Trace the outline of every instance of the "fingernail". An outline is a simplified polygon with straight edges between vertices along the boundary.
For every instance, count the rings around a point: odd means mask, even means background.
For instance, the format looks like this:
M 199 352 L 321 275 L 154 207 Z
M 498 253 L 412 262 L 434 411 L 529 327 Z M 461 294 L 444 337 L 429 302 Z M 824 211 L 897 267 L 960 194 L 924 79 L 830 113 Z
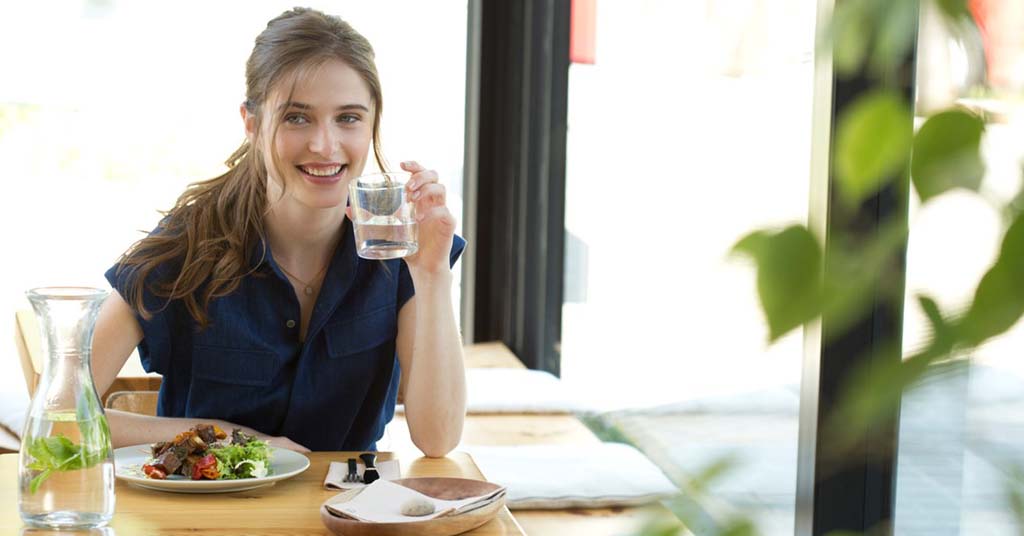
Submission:
M 414 165 L 414 162 L 412 161 L 403 161 L 401 164 L 404 166 L 410 166 Z

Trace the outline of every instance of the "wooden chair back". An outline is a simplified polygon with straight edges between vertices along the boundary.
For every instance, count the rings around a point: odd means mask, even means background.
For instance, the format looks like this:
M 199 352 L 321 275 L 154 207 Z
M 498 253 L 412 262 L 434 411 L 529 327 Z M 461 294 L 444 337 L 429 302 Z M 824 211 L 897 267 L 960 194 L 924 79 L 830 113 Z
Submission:
M 15 314 L 15 340 L 18 351 L 21 366 L 29 396 L 33 395 L 39 380 L 45 358 L 42 354 L 40 328 L 33 310 L 27 309 L 18 309 Z M 113 393 L 123 391 L 159 391 L 163 379 L 158 375 L 140 375 L 138 376 L 120 376 L 115 379 L 107 391 L 101 395 L 101 403 L 106 405 L 108 397 Z M 143 371 L 137 374 L 145 374 Z
M 40 330 L 34 311 L 27 309 L 20 309 L 15 312 L 15 324 L 14 337 L 19 356 L 19 359 L 30 398 L 35 390 L 43 364 L 43 359 L 39 334 Z

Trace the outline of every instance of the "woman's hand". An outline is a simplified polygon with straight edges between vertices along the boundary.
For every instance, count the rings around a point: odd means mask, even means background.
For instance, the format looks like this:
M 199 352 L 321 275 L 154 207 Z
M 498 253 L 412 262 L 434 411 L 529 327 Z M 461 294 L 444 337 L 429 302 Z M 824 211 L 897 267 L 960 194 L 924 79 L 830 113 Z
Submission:
M 418 249 L 416 253 L 404 258 L 412 274 L 419 273 L 430 275 L 450 272 L 450 255 L 456 224 L 455 219 L 446 206 L 446 188 L 439 183 L 436 171 L 427 169 L 412 160 L 401 164 L 403 170 L 413 173 L 406 187 L 415 206 L 415 214 L 419 224 L 418 237 Z

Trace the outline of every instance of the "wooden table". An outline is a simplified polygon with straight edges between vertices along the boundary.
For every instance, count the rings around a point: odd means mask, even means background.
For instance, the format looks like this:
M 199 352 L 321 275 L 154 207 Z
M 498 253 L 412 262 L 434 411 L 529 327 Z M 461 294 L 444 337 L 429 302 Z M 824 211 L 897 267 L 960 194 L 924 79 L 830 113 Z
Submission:
M 319 508 L 322 503 L 339 492 L 322 489 L 330 461 L 342 461 L 359 453 L 319 452 L 308 454 L 312 465 L 302 474 L 267 487 L 241 492 L 217 494 L 178 494 L 140 489 L 118 481 L 116 485 L 117 502 L 111 526 L 119 536 L 187 534 L 224 535 L 272 535 L 276 536 L 329 535 L 320 520 Z M 431 476 L 449 476 L 481 479 L 481 474 L 468 454 L 455 452 L 444 458 L 401 458 L 403 475 L 408 477 Z M 17 534 L 23 525 L 17 511 L 17 454 L 0 455 L 0 482 L 8 483 L 0 488 L 0 534 Z M 466 534 L 488 536 L 525 534 L 505 507 L 492 522 Z M 379 453 L 380 460 L 392 459 L 391 453 Z
M 658 502 L 642 507 L 628 507 L 550 510 L 515 510 L 512 515 L 526 533 L 532 536 L 586 535 L 591 536 L 637 534 L 646 522 L 655 520 L 664 526 L 682 528 L 682 524 L 669 509 Z M 600 439 L 573 415 L 539 414 L 535 415 L 521 414 L 493 415 L 468 415 L 465 421 L 461 445 L 583 445 L 600 443 Z M 377 447 L 408 454 L 402 457 L 408 457 L 417 450 L 411 441 L 404 416 L 397 414 L 388 427 L 384 437 Z

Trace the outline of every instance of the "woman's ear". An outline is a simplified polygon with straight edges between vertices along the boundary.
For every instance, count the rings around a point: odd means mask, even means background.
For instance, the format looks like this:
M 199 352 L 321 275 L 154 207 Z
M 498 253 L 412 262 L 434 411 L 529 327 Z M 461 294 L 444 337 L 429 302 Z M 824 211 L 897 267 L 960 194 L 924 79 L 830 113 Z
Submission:
M 243 120 L 246 136 L 249 142 L 253 143 L 255 139 L 256 119 L 256 115 L 249 111 L 245 103 L 240 104 L 240 113 Z

